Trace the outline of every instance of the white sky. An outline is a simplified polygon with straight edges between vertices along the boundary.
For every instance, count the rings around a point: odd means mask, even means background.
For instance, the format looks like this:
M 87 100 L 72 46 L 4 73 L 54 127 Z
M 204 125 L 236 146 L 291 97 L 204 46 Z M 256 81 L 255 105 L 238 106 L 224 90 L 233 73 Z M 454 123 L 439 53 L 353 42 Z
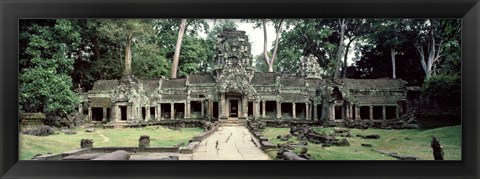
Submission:
M 252 54 L 254 57 L 258 55 L 263 53 L 263 46 L 264 36 L 263 29 L 262 27 L 258 28 L 253 28 L 254 23 L 249 23 L 243 22 L 242 23 L 240 19 L 227 19 L 233 21 L 239 27 L 236 29 L 245 31 L 251 43 L 252 47 Z M 274 42 L 275 38 L 275 29 L 272 23 L 267 23 L 267 48 L 268 50 L 272 49 L 272 42 Z M 348 58 L 347 62 L 349 66 L 350 65 L 354 63 L 353 61 L 355 50 L 352 45 L 349 50 Z M 209 25 L 211 29 L 214 25 L 214 20 L 212 19 L 206 19 L 206 21 Z M 206 35 L 203 31 L 199 35 L 203 37 L 206 37 Z M 219 19 L 215 22 L 218 23 L 223 19 Z
M 252 47 L 252 54 L 254 57 L 259 54 L 263 53 L 263 43 L 264 37 L 263 30 L 262 28 L 258 28 L 254 29 L 253 27 L 253 23 L 251 23 L 241 22 L 240 19 L 228 19 L 234 22 L 239 27 L 236 29 L 245 31 L 251 43 Z M 275 30 L 272 24 L 271 23 L 267 23 L 267 36 L 268 44 L 267 42 L 268 50 L 270 50 L 272 46 L 272 43 L 275 39 Z M 214 20 L 210 19 L 206 19 L 206 20 L 210 27 L 211 29 L 214 25 Z M 207 36 L 204 34 L 199 34 L 202 36 Z M 220 20 L 217 20 L 216 23 L 219 23 Z

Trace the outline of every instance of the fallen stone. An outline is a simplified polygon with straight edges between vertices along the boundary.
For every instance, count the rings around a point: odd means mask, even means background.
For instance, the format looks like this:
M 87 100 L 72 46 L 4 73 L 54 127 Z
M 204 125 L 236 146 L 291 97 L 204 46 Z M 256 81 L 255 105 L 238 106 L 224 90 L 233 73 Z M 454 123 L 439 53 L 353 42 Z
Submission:
M 45 126 L 40 126 L 30 130 L 27 130 L 21 133 L 28 135 L 43 136 L 47 136 L 53 134 L 54 134 L 54 129 L 52 127 L 44 125 Z
M 275 149 L 276 147 L 275 145 L 268 141 L 260 141 L 262 147 L 262 151 L 263 150 Z
M 372 144 L 366 144 L 362 143 L 361 146 L 366 147 L 372 147 Z
M 375 134 L 371 135 L 366 135 L 362 138 L 367 139 L 378 139 L 381 137 L 379 135 Z
M 113 152 L 112 152 L 93 159 L 91 160 L 129 160 L 130 156 L 131 155 L 127 152 L 123 150 L 118 150 Z
M 94 132 L 95 130 L 95 128 L 88 128 L 84 131 L 87 132 Z
M 95 158 L 97 158 L 105 154 L 99 153 L 89 153 L 87 154 L 78 155 L 74 155 L 68 156 L 63 158 L 62 160 L 91 160 Z
M 338 141 L 333 143 L 333 145 L 338 146 L 350 146 L 350 145 L 349 141 L 345 138 L 342 139 Z
M 93 139 L 81 139 L 80 143 L 80 147 L 83 148 L 92 148 L 93 146 Z
M 65 133 L 63 134 L 72 135 L 77 134 L 77 132 L 75 131 L 68 130 L 63 132 Z
M 307 160 L 307 159 L 300 157 L 292 152 L 288 151 L 284 152 L 283 151 L 283 155 L 282 153 L 284 159 L 287 160 Z

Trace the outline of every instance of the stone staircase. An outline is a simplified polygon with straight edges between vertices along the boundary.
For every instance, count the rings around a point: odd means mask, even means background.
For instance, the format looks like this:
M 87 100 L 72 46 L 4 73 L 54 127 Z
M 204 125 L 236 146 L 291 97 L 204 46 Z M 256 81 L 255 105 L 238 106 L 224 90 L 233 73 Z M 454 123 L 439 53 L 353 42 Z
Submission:
M 243 119 L 228 119 L 226 120 L 219 120 L 220 126 L 246 126 L 247 122 L 247 120 Z

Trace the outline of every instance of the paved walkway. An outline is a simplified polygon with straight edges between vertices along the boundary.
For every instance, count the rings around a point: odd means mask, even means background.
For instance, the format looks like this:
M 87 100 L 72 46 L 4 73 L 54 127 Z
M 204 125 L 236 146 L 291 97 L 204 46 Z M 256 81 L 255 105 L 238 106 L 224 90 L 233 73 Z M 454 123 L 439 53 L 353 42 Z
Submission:
M 252 140 L 254 138 L 245 126 L 221 126 L 218 130 L 206 139 L 200 143 L 198 148 L 194 152 L 190 159 L 193 160 L 270 160 L 269 156 L 267 155 L 258 147 L 255 144 Z
M 180 160 L 270 160 L 270 157 L 261 150 L 251 139 L 255 139 L 245 126 L 221 126 L 218 130 L 206 139 L 201 142 L 193 154 L 165 153 L 150 153 L 146 154 L 142 153 L 138 153 L 131 156 L 131 160 L 139 160 L 151 158 L 160 158 L 167 157 L 170 155 L 178 156 Z

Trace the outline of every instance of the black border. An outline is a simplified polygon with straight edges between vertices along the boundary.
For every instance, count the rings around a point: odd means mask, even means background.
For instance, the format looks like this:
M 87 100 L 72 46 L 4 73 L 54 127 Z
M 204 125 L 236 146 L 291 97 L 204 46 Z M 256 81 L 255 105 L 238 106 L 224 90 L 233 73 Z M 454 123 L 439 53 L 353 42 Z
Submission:
M 1 33 L 0 37 L 1 49 L 0 72 L 1 76 L 0 85 L 0 177 L 9 178 L 130 178 L 137 177 L 190 178 L 194 177 L 211 178 L 312 178 L 316 177 L 343 178 L 480 178 L 479 153 L 480 149 L 479 128 L 479 89 L 480 31 L 480 0 L 331 0 L 236 0 L 223 1 L 217 0 L 170 0 L 156 1 L 146 0 L 138 1 L 130 0 L 102 1 L 54 0 L 0 0 Z M 296 162 L 290 161 L 180 161 L 158 162 L 139 161 L 117 162 L 102 161 L 98 162 L 89 161 L 75 162 L 18 161 L 18 123 L 17 119 L 18 99 L 17 91 L 18 87 L 18 18 L 98 18 L 100 17 L 157 18 L 189 17 L 202 18 L 258 18 L 262 17 L 303 18 L 337 17 L 352 18 L 420 18 L 433 17 L 462 18 L 462 53 L 463 57 L 462 70 L 462 109 L 463 123 L 462 161 L 418 161 L 414 162 L 392 161 L 330 161 L 326 162 L 318 161 Z

